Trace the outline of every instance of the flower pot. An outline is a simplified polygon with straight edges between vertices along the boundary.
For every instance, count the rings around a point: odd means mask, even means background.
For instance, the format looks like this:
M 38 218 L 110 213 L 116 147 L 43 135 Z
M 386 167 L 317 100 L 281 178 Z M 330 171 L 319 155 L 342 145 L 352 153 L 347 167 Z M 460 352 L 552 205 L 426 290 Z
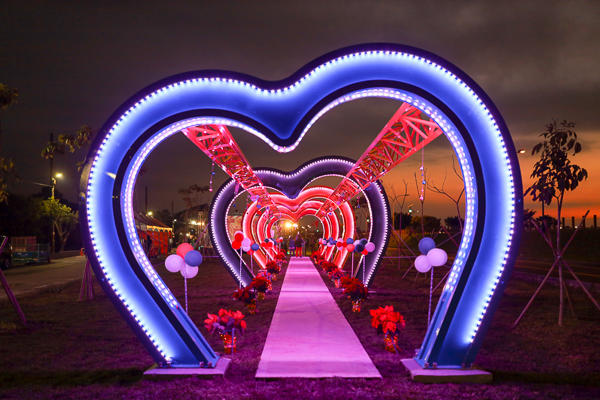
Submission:
M 396 335 L 393 336 L 388 334 L 384 334 L 384 341 L 385 349 L 388 351 L 393 353 L 396 352 L 398 340 L 398 336 Z
M 256 299 L 252 299 L 250 303 L 247 303 L 245 304 L 248 309 L 250 314 L 253 315 L 254 315 L 258 312 L 256 303 Z M 263 294 L 263 299 L 264 297 L 264 292 Z M 260 296 L 259 297 L 260 299 Z
M 224 346 L 224 354 L 229 355 L 230 355 L 237 352 L 236 341 L 237 341 L 237 337 L 232 338 L 231 334 L 221 334 L 220 336 L 223 342 Z
M 352 311 L 355 313 L 359 313 L 361 310 L 361 304 L 363 300 L 361 299 L 357 299 L 359 300 L 352 300 Z
M 260 300 L 264 300 L 265 298 L 265 292 L 258 292 L 257 295 L 257 299 Z
M 336 279 L 335 281 L 334 279 L 335 287 L 337 288 L 341 288 L 341 279 Z

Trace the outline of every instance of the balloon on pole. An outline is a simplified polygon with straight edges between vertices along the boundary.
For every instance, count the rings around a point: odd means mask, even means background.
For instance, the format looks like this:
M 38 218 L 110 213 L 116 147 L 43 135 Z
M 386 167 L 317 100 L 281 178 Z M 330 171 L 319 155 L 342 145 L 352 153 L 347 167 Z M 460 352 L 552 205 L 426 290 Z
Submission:
M 432 268 L 432 264 L 429 261 L 427 256 L 425 255 L 419 255 L 415 260 L 415 267 L 419 272 L 424 273 L 428 272 Z
M 435 242 L 432 238 L 428 237 L 423 237 L 419 242 L 418 247 L 420 251 L 423 255 L 427 255 L 429 251 L 435 248 Z
M 429 251 L 426 257 L 427 257 L 429 263 L 433 266 L 441 266 L 445 264 L 448 258 L 447 254 L 443 249 L 435 248 Z
M 165 266 L 168 271 L 174 273 L 179 272 L 185 265 L 184 259 L 178 255 L 176 254 L 172 254 L 167 257 L 165 261 Z

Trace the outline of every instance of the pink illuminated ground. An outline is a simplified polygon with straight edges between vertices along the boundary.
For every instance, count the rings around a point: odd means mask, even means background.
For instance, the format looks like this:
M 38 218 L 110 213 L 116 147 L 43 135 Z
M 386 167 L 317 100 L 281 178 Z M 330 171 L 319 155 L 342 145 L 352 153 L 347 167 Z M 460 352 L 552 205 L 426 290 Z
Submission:
M 319 274 L 308 257 L 291 259 L 285 278 L 255 378 L 280 378 L 293 377 L 316 378 L 334 377 L 357 378 L 380 378 L 382 377 L 334 300 Z

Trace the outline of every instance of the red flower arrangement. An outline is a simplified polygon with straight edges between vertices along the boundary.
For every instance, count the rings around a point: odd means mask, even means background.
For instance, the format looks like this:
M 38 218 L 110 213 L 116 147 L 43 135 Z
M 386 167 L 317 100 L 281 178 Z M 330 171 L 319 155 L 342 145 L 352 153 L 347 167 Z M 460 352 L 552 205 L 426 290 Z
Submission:
M 235 292 L 234 291 L 233 296 L 236 300 L 244 302 L 245 304 L 249 304 L 256 298 L 255 293 L 251 290 L 251 286 L 246 286 L 246 287 L 239 289 Z
M 285 255 L 284 252 L 279 252 L 275 257 L 276 259 L 281 260 L 285 259 Z
M 338 268 L 335 269 L 335 270 L 329 273 L 329 277 L 333 280 L 338 280 L 342 279 L 345 275 L 344 271 Z
M 235 311 L 220 309 L 218 315 L 207 313 L 208 319 L 204 320 L 205 326 L 209 333 L 228 334 L 232 334 L 233 329 L 237 329 L 242 335 L 246 329 L 246 322 L 243 321 L 244 315 L 239 311 Z
M 236 344 L 237 340 L 235 334 L 236 330 L 242 334 L 246 331 L 246 322 L 243 321 L 244 315 L 239 311 L 235 311 L 220 309 L 218 315 L 207 313 L 208 319 L 204 320 L 205 326 L 209 333 L 218 333 L 223 341 L 225 354 L 234 354 L 237 350 Z
M 387 306 L 369 311 L 372 317 L 371 322 L 372 326 L 377 329 L 377 333 L 384 333 L 384 341 L 386 349 L 391 352 L 398 352 L 397 344 L 399 331 L 405 329 L 405 321 L 402 315 L 398 312 L 394 312 L 393 306 Z
M 354 301 L 359 300 L 363 300 L 368 298 L 368 291 L 361 281 L 355 278 L 349 277 L 345 277 L 341 279 L 341 283 L 344 288 L 343 294 L 346 295 Z
M 262 276 L 256 276 L 252 281 L 250 285 L 251 288 L 258 292 L 264 293 L 268 290 L 271 283 L 268 279 Z
M 252 290 L 251 286 L 247 286 L 244 288 L 239 289 L 232 295 L 236 300 L 244 302 L 249 311 L 250 315 L 255 315 L 258 311 L 256 305 L 256 294 Z
M 321 266 L 326 273 L 330 273 L 338 269 L 337 265 L 331 262 L 328 262 L 326 261 L 322 263 Z
M 405 321 L 402 315 L 398 312 L 394 312 L 393 306 L 386 306 L 373 310 L 369 310 L 372 317 L 371 321 L 371 325 L 376 328 L 378 333 L 391 334 L 398 335 L 397 331 L 405 328 Z
M 281 272 L 281 267 L 274 261 L 268 261 L 266 265 L 266 270 L 270 273 L 274 275 L 279 274 L 277 273 Z

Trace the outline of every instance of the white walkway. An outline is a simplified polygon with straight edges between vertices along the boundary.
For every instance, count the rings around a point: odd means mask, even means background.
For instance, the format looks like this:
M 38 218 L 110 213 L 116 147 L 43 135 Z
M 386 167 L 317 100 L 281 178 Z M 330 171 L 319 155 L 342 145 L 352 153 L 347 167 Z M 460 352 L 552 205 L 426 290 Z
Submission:
M 318 272 L 308 257 L 291 258 L 256 375 L 256 378 L 280 378 L 291 377 L 314 378 L 336 377 L 353 378 L 381 378 L 381 376 L 331 295 Z

